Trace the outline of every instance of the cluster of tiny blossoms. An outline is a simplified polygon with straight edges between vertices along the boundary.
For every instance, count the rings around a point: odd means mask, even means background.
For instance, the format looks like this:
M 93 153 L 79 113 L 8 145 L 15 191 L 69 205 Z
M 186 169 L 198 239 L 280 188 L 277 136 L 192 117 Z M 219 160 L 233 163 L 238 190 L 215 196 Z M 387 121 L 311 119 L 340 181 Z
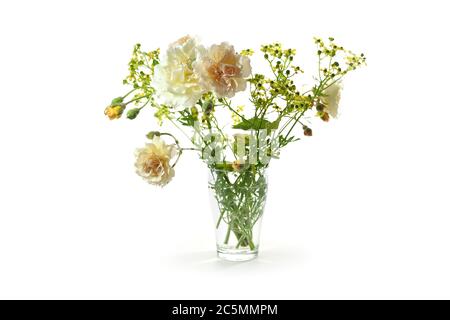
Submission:
M 162 54 L 159 49 L 145 53 L 139 44 L 135 45 L 129 65 L 129 73 L 123 82 L 132 87 L 129 92 L 112 100 L 104 113 L 111 119 L 119 119 L 129 105 L 134 104 L 126 113 L 127 119 L 135 119 L 143 108 L 151 106 L 160 124 L 168 120 L 179 128 L 190 127 L 192 148 L 183 148 L 172 134 L 152 131 L 147 135 L 151 141 L 136 151 L 136 172 L 150 183 L 161 186 L 166 185 L 174 175 L 174 167 L 184 149 L 195 150 L 201 152 L 201 157 L 211 167 L 235 171 L 268 166 L 268 161 L 262 159 L 277 158 L 281 148 L 299 139 L 296 127 L 300 127 L 303 136 L 312 136 L 310 113 L 325 121 L 338 117 L 342 78 L 350 72 L 365 64 L 365 55 L 351 52 L 336 44 L 333 38 L 325 40 L 315 38 L 319 66 L 315 84 L 306 91 L 296 83 L 296 77 L 304 72 L 295 62 L 296 49 L 285 48 L 279 43 L 261 45 L 260 52 L 271 70 L 270 74 L 252 73 L 250 58 L 255 52 L 251 49 L 245 49 L 237 53 L 233 46 L 225 42 L 205 47 L 194 37 L 186 36 L 170 44 Z M 229 110 L 233 122 L 232 129 L 240 131 L 231 137 L 224 132 L 224 126 L 215 115 L 219 108 Z M 249 88 L 249 105 L 233 105 L 232 100 L 236 93 Z M 160 136 L 166 136 L 174 139 L 174 144 L 166 144 Z M 226 150 L 230 151 L 235 161 L 228 162 Z M 244 144 L 241 148 L 237 145 L 239 140 Z

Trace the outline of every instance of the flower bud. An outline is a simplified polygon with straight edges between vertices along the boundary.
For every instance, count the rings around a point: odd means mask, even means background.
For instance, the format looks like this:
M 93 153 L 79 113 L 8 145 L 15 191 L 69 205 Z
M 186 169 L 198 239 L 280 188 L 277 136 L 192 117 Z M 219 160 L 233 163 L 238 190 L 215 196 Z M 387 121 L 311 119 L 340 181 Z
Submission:
M 110 120 L 119 119 L 121 116 L 125 108 L 126 107 L 122 104 L 117 104 L 119 105 L 111 105 L 106 108 L 104 112 L 104 113 Z
M 306 126 L 303 126 L 304 134 L 306 136 L 312 136 L 313 134 L 312 129 Z
M 320 116 L 320 117 L 323 121 L 328 122 L 330 117 L 329 118 L 329 114 L 326 112 L 322 112 Z
M 151 140 L 156 136 L 160 136 L 162 134 L 158 131 L 153 131 L 149 132 L 146 136 L 147 138 Z
M 192 108 L 191 106 L 191 112 L 192 116 L 196 121 L 198 118 L 198 110 L 194 105 Z
M 324 111 L 325 107 L 325 105 L 323 103 L 319 102 L 318 104 L 317 102 L 316 109 L 319 113 L 320 112 Z
M 214 104 L 213 106 L 212 102 L 208 101 L 204 107 L 204 111 L 205 115 L 209 116 L 214 110 Z
M 136 108 L 129 110 L 127 113 L 127 118 L 131 120 L 135 119 L 138 115 L 140 111 L 140 108 Z
M 118 98 L 114 98 L 111 103 L 111 105 L 118 105 L 123 103 L 124 98 L 122 97 L 116 97 Z

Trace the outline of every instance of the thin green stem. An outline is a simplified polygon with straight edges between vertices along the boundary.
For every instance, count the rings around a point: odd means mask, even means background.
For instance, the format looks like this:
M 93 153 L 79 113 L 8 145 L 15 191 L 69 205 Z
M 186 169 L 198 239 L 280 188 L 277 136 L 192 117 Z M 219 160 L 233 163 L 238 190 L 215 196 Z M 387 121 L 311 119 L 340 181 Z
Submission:
M 122 97 L 124 99 L 132 93 L 138 89 L 135 88 L 131 90 Z
M 131 103 L 145 98 L 148 98 L 152 95 L 144 95 L 146 96 L 139 97 L 131 100 L 125 103 L 125 105 L 127 105 Z
M 226 246 L 229 242 L 230 237 L 231 233 L 231 222 L 230 224 L 229 222 L 227 231 L 226 236 L 224 242 L 224 243 Z
M 223 98 L 225 99 L 223 99 L 224 103 L 222 103 L 222 105 L 227 107 L 231 111 L 237 115 L 244 121 L 249 121 L 246 119 L 240 114 L 232 108 L 230 103 L 229 103 L 227 99 Z

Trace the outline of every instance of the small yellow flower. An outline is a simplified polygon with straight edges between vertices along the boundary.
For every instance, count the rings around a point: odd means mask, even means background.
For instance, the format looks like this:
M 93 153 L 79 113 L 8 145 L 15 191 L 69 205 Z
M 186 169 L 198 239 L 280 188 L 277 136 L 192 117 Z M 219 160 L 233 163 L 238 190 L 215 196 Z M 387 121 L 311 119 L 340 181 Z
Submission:
M 121 116 L 124 110 L 125 109 L 123 105 L 116 105 L 112 106 L 110 105 L 105 109 L 104 113 L 110 120 L 119 119 Z
M 254 54 L 254 50 L 250 49 L 245 49 L 241 51 L 240 54 L 240 55 L 245 56 L 252 56 Z
M 233 112 L 231 114 L 234 126 L 235 125 L 236 125 L 242 121 L 242 119 L 239 115 L 243 114 L 244 110 L 244 106 L 242 105 L 238 106 L 237 105 L 236 112 L 239 114 L 237 114 Z

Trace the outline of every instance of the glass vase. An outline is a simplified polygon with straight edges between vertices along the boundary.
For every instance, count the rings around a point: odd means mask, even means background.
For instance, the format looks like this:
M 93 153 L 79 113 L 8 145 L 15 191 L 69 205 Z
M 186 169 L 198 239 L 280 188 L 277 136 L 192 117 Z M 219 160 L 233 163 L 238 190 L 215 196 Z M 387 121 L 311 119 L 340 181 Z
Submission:
M 266 199 L 268 186 L 266 168 L 259 168 L 251 167 L 244 170 L 227 170 L 210 168 L 209 181 L 209 185 L 210 197 L 216 231 L 216 241 L 218 257 L 230 261 L 246 261 L 256 258 L 258 254 L 261 225 Z

